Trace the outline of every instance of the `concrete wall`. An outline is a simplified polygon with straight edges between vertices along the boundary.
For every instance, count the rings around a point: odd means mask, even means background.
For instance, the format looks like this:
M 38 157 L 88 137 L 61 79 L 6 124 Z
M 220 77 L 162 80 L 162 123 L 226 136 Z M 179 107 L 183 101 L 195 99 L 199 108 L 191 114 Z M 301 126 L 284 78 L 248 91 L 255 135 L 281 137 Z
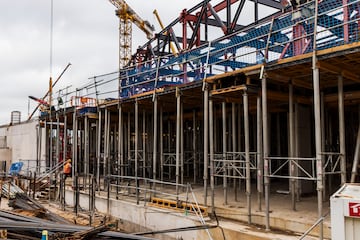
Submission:
M 23 122 L 19 124 L 11 125 L 6 125 L 0 126 L 0 137 L 3 141 L 2 147 L 0 153 L 0 160 L 4 159 L 13 162 L 23 161 L 24 165 L 23 169 L 27 169 L 28 164 L 30 168 L 36 166 L 37 152 L 37 128 L 38 120 L 32 120 L 27 122 Z M 45 160 L 45 132 L 43 129 L 42 134 L 42 139 L 41 156 L 41 160 Z
M 109 215 L 119 220 L 119 227 L 130 233 L 139 232 L 154 231 L 177 228 L 187 227 L 201 225 L 199 221 L 195 216 L 182 213 L 171 212 L 164 210 L 143 205 L 143 204 L 138 205 L 129 201 L 110 199 Z M 187 239 L 191 240 L 200 239 L 209 239 L 206 230 L 194 231 L 180 232 L 163 235 L 152 235 L 154 236 L 146 235 L 149 237 L 155 237 L 158 239 Z M 95 206 L 97 211 L 102 213 L 107 214 L 107 198 L 100 196 L 96 196 Z M 88 210 L 89 208 L 89 198 L 87 194 L 80 193 L 80 208 Z M 73 191 L 66 191 L 65 200 L 68 205 L 73 206 L 74 204 Z

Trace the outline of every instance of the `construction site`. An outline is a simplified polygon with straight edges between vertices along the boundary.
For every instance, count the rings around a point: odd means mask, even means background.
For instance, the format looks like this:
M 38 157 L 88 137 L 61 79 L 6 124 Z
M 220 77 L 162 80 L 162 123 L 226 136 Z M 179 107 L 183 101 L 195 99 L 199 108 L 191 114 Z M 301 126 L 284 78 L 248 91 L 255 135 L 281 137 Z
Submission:
M 117 228 L 124 229 L 132 236 L 118 236 L 106 228 L 95 231 L 104 238 L 133 239 L 356 239 L 360 223 L 358 209 L 351 210 L 357 200 L 346 189 L 359 188 L 360 118 L 360 56 L 360 0 L 321 0 L 317 1 L 295 0 L 207 0 L 185 9 L 167 26 L 162 23 L 159 14 L 154 11 L 162 30 L 155 33 L 153 25 L 143 19 L 124 0 L 110 0 L 119 21 L 119 71 L 92 77 L 88 84 L 59 91 L 57 97 L 50 89 L 43 99 L 38 99 L 40 110 L 39 116 L 28 120 L 35 122 L 36 137 L 33 141 L 36 157 L 31 164 L 30 177 L 23 178 L 28 193 L 35 198 L 39 179 L 47 181 L 49 194 L 47 200 L 61 209 L 87 216 L 90 224 L 98 213 L 116 219 Z M 330 199 L 349 198 L 349 211 L 341 219 L 336 215 Z M 134 51 L 131 47 L 131 24 L 141 29 L 148 39 Z M 67 159 L 72 161 L 72 175 L 66 178 L 61 171 Z M 61 225 L 42 223 L 50 233 L 58 232 Z M 39 227 L 23 223 L 10 229 Z M 340 230 L 334 228 L 336 221 L 344 223 Z M 245 22 L 238 20 L 247 13 L 250 17 Z M 7 229 L 11 228 L 4 223 L 0 228 Z M 88 229 L 73 229 L 82 232 Z M 348 235 L 338 235 L 342 231 Z

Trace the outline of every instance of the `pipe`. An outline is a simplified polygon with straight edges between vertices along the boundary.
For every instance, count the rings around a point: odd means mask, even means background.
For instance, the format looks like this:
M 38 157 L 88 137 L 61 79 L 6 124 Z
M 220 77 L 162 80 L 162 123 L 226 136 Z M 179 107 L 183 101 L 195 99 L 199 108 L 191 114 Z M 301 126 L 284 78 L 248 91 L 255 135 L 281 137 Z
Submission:
M 289 146 L 290 166 L 290 181 L 291 185 L 290 188 L 291 192 L 292 208 L 295 212 L 296 208 L 296 204 L 295 179 L 295 173 L 294 154 L 294 111 L 293 90 L 293 84 L 289 82 Z

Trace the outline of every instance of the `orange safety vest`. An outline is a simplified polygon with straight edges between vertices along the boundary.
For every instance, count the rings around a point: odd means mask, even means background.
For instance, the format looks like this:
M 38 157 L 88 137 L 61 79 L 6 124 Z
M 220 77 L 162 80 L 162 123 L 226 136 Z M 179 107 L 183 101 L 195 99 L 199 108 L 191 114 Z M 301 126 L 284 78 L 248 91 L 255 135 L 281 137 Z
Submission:
M 64 173 L 66 174 L 70 174 L 71 172 L 71 164 L 72 163 L 68 162 L 64 165 Z

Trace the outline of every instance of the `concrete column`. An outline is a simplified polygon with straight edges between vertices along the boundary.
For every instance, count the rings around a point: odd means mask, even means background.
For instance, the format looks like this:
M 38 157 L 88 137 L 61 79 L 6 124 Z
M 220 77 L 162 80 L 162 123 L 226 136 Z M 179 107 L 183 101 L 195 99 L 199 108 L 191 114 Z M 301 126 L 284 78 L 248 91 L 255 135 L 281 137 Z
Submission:
M 341 170 L 341 183 L 342 185 L 346 183 L 346 158 L 345 137 L 345 129 L 344 108 L 344 102 L 343 81 L 343 76 L 339 74 L 338 79 L 338 99 L 339 119 L 339 142 L 340 146 L 341 166 L 340 164 Z
M 251 186 L 250 165 L 250 155 L 249 128 L 249 118 L 248 101 L 248 97 L 247 92 L 244 92 L 243 95 L 244 118 L 244 125 L 245 143 L 245 147 L 246 167 L 246 187 L 247 205 L 248 223 L 251 224 Z
M 208 118 L 209 110 L 209 91 L 207 83 L 203 92 L 204 96 L 204 134 L 204 154 L 203 152 L 204 158 L 204 174 L 203 178 L 204 182 L 204 205 L 207 206 L 207 200 L 208 192 L 207 194 L 208 182 L 208 160 L 209 162 L 208 153 L 209 139 L 208 135 L 209 131 L 209 116 Z
M 265 197 L 265 212 L 266 216 L 265 221 L 266 230 L 269 231 L 270 229 L 270 206 L 269 202 L 270 189 L 269 168 L 269 151 L 268 130 L 268 119 L 267 98 L 267 80 L 265 76 L 263 76 L 262 81 L 262 113 L 263 135 L 263 143 L 264 165 L 264 175 Z
M 157 148 L 158 142 L 157 144 L 158 139 L 157 135 L 158 121 L 157 114 L 158 116 L 158 98 L 155 96 L 153 99 L 153 118 L 154 116 L 153 125 L 153 179 L 156 180 L 157 168 Z
M 224 204 L 226 205 L 228 204 L 227 197 L 227 167 L 225 161 L 227 152 L 226 129 L 227 129 L 226 122 L 226 102 L 222 102 L 222 132 L 223 150 L 223 168 L 224 166 L 223 181 L 224 199 Z

